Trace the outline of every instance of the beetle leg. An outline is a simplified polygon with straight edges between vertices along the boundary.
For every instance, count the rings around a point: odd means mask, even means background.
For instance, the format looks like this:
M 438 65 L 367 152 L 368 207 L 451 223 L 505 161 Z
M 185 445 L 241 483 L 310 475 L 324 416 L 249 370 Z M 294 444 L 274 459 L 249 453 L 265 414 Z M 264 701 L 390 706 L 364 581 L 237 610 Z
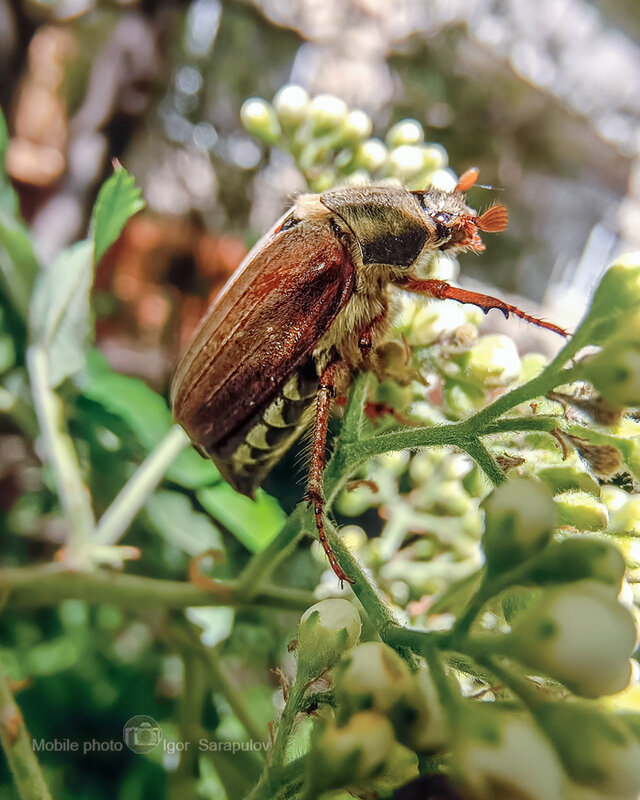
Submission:
M 552 323 L 533 317 L 515 306 L 506 303 L 498 298 L 452 286 L 444 281 L 433 279 L 419 279 L 409 278 L 403 282 L 399 281 L 398 285 L 409 291 L 427 295 L 440 299 L 451 299 L 464 304 L 472 304 L 478 306 L 485 313 L 494 308 L 499 309 L 507 319 L 511 314 L 537 326 L 554 332 L 565 337 L 569 335 L 564 329 Z
M 383 331 L 388 320 L 388 304 L 385 302 L 383 310 L 366 325 L 359 333 L 358 346 L 363 362 L 367 363 L 373 347 L 374 338 L 381 328 Z
M 321 376 L 317 393 L 313 435 L 313 445 L 306 498 L 308 505 L 313 506 L 318 537 L 326 554 L 330 564 L 341 583 L 345 581 L 354 583 L 353 579 L 347 576 L 339 565 L 327 539 L 324 527 L 324 507 L 323 474 L 325 462 L 326 440 L 331 402 L 335 391 L 336 376 L 346 367 L 342 361 L 336 361 L 324 369 Z

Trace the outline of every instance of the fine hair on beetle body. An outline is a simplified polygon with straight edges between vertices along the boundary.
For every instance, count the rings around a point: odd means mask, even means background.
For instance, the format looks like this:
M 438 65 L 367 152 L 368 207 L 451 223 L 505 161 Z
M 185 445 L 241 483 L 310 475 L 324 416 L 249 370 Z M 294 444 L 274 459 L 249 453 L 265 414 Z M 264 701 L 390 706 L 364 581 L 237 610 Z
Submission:
M 476 169 L 465 172 L 452 192 L 435 189 L 413 191 L 391 184 L 343 186 L 322 193 L 299 195 L 292 207 L 252 249 L 207 312 L 177 368 L 172 387 L 173 414 L 202 452 L 212 458 L 228 482 L 237 490 L 250 496 L 298 436 L 313 423 L 307 501 L 313 506 L 319 538 L 340 581 L 349 580 L 337 562 L 324 533 L 323 473 L 331 399 L 346 393 L 355 371 L 369 369 L 380 379 L 385 379 L 384 360 L 377 355 L 387 342 L 392 319 L 391 287 L 395 286 L 424 296 L 474 304 L 488 312 L 493 307 L 565 336 L 564 331 L 494 297 L 458 288 L 438 279 L 424 278 L 435 253 L 483 252 L 481 232 L 496 233 L 507 227 L 508 215 L 506 207 L 496 203 L 480 215 L 467 205 L 464 193 L 477 181 Z

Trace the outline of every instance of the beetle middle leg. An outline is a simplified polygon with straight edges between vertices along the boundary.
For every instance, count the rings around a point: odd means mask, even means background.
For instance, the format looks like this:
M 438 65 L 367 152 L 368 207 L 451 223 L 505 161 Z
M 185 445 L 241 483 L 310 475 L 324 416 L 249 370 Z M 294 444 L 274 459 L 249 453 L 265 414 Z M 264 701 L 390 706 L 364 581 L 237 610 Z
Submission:
M 346 368 L 344 362 L 336 361 L 325 368 L 321 375 L 316 400 L 316 405 L 313 432 L 313 445 L 306 498 L 308 505 L 313 506 L 318 537 L 331 566 L 339 580 L 354 583 L 353 579 L 346 575 L 340 566 L 327 539 L 324 527 L 324 507 L 323 474 L 325 462 L 326 444 L 328 426 L 331 402 L 335 393 L 335 387 L 337 379 Z

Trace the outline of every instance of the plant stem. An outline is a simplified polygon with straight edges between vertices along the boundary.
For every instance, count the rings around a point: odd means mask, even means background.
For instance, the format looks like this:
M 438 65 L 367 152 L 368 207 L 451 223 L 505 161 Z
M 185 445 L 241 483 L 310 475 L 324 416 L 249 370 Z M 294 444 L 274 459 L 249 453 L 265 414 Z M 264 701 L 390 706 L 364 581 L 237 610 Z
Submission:
M 176 458 L 190 443 L 186 434 L 180 426 L 174 425 L 137 469 L 121 490 L 98 522 L 96 530 L 96 542 L 103 545 L 113 545 L 125 534 L 134 519 Z
M 170 631 L 171 636 L 183 649 L 188 650 L 190 654 L 196 654 L 205 664 L 208 677 L 215 691 L 220 692 L 225 698 L 233 712 L 244 728 L 249 738 L 254 742 L 263 743 L 265 739 L 265 731 L 258 726 L 249 712 L 242 694 L 229 679 L 221 664 L 218 649 L 205 646 L 202 642 L 195 626 L 183 619 L 180 624 L 172 627 Z
M 0 671 L 0 740 L 17 787 L 21 800 L 52 800 L 39 764 L 33 749 L 31 737 L 27 730 L 19 708 L 15 702 L 7 679 L 4 672 Z
M 308 755 L 304 755 L 276 770 L 272 768 L 267 769 L 259 782 L 245 800 L 283 800 L 297 796 L 302 784 Z
M 45 460 L 51 467 L 55 477 L 59 500 L 69 529 L 68 548 L 70 560 L 74 565 L 83 566 L 87 564 L 89 559 L 90 540 L 95 524 L 88 490 L 82 479 L 80 465 L 71 439 L 63 427 L 63 414 L 61 402 L 50 386 L 47 352 L 39 345 L 31 345 L 27 351 L 27 362 L 35 408 L 45 452 Z
M 238 582 L 230 581 L 227 585 L 231 593 L 231 597 L 220 597 L 185 581 L 162 580 L 101 570 L 79 572 L 70 570 L 63 565 L 54 564 L 42 566 L 0 570 L 0 595 L 7 596 L 6 608 L 34 608 L 52 605 L 66 599 L 81 599 L 87 602 L 102 603 L 140 611 L 153 609 L 159 607 L 163 609 L 181 609 L 193 606 L 269 607 L 301 612 L 315 602 L 312 592 L 264 584 L 252 598 L 245 598 Z
M 482 442 L 478 439 L 466 441 L 463 446 L 464 449 L 480 467 L 495 486 L 498 486 L 506 481 L 506 476 Z
M 302 701 L 306 691 L 306 686 L 303 680 L 301 680 L 298 674 L 291 688 L 280 719 L 273 747 L 270 765 L 271 769 L 279 769 L 284 765 L 287 745 L 291 736 L 296 718 L 301 708 Z
M 275 539 L 261 552 L 254 555 L 245 568 L 238 581 L 239 593 L 248 601 L 252 600 L 260 590 L 261 585 L 267 580 L 275 568 L 293 549 L 305 532 L 315 530 L 309 512 L 304 503 L 300 503 L 288 517 L 282 529 Z

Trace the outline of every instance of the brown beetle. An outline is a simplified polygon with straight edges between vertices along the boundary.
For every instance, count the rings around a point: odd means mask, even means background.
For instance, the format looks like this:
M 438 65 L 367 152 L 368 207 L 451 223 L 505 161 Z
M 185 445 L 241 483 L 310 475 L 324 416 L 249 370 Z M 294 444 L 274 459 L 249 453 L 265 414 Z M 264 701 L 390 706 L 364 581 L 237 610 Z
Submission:
M 392 185 L 350 186 L 298 197 L 294 205 L 253 248 L 207 312 L 176 371 L 171 392 L 174 414 L 196 445 L 214 461 L 227 481 L 237 490 L 250 497 L 282 455 L 313 420 L 313 447 L 306 500 L 313 505 L 319 538 L 339 579 L 348 580 L 327 543 L 323 522 L 323 470 L 331 397 L 345 392 L 356 369 L 369 369 L 382 378 L 377 349 L 384 343 L 390 324 L 390 285 L 435 298 L 448 298 L 513 315 L 565 336 L 565 331 L 492 297 L 457 288 L 441 280 L 420 278 L 435 252 L 484 251 L 479 232 L 499 232 L 508 225 L 507 208 L 497 203 L 479 216 L 466 204 L 464 193 L 476 182 L 478 171 L 466 171 L 453 192 L 439 190 L 411 191 Z

